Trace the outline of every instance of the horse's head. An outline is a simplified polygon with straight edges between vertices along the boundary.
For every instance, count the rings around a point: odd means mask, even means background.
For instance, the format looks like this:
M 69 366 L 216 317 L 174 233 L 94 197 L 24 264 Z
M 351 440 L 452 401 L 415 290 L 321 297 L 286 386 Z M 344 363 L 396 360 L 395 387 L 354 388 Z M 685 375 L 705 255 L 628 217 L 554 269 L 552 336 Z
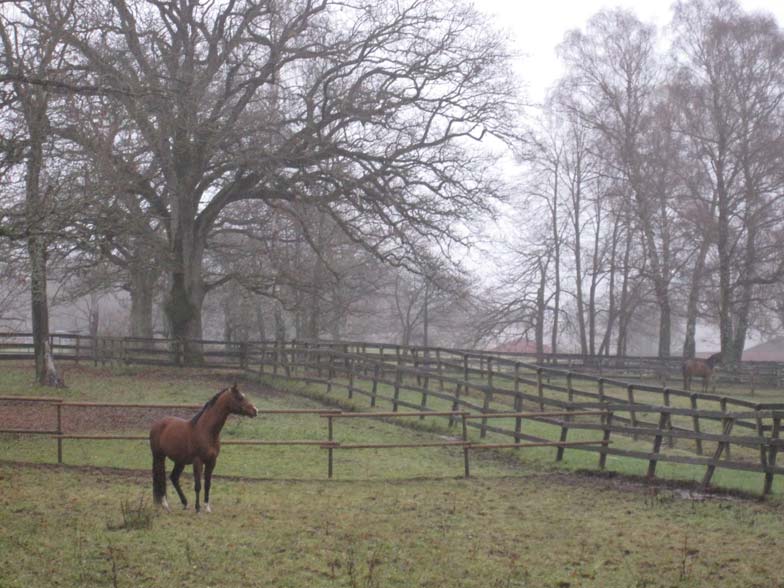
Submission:
M 712 368 L 718 365 L 722 365 L 723 363 L 722 358 L 722 354 L 723 353 L 719 352 L 710 356 L 707 360 L 707 362 Z
M 229 400 L 228 402 L 229 412 L 236 414 L 252 417 L 258 416 L 258 410 L 237 387 L 236 383 L 234 383 L 231 388 L 227 390 Z

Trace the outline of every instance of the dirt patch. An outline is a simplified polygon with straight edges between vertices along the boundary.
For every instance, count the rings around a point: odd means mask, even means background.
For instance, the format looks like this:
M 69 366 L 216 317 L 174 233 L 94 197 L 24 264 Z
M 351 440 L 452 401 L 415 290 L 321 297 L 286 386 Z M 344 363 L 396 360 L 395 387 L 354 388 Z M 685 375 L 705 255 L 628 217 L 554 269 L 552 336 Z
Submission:
M 175 416 L 188 419 L 196 413 L 196 409 L 99 407 L 79 407 L 63 406 L 62 411 L 62 429 L 64 433 L 80 433 L 101 432 L 108 433 L 149 427 L 153 422 L 165 416 Z M 55 405 L 20 401 L 0 401 L 0 429 L 30 430 L 37 431 L 55 431 L 57 427 L 57 413 Z
M 126 407 L 90 407 L 62 406 L 62 431 L 67 434 L 84 433 L 116 433 L 132 430 L 147 430 L 154 421 L 167 416 L 189 419 L 199 410 L 195 408 L 148 408 Z M 175 382 L 194 379 L 205 382 L 205 402 L 215 392 L 225 387 L 233 380 L 241 380 L 240 389 L 253 396 L 280 397 L 285 393 L 243 380 L 235 374 L 211 375 L 188 370 L 179 372 L 168 369 L 146 369 L 123 375 L 142 380 Z M 55 431 L 57 427 L 57 410 L 54 404 L 38 402 L 1 400 L 0 405 L 0 429 L 43 431 Z M 89 366 L 68 366 L 68 372 L 98 376 L 98 370 Z

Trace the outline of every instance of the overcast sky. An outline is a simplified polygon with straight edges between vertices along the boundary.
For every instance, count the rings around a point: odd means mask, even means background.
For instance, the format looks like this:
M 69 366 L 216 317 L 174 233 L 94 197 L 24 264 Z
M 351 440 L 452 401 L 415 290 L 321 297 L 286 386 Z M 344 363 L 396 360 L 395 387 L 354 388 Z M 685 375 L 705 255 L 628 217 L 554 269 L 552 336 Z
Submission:
M 528 0 L 474 0 L 474 4 L 480 11 L 497 17 L 496 21 L 500 28 L 508 30 L 515 39 L 515 48 L 524 55 L 519 64 L 519 72 L 527 87 L 529 100 L 539 102 L 543 99 L 546 89 L 559 77 L 561 70 L 554 50 L 569 29 L 582 28 L 590 17 L 603 8 L 623 7 L 631 10 L 643 21 L 662 27 L 670 22 L 672 1 L 667 0 L 539 0 L 535 2 Z M 775 16 L 780 26 L 784 25 L 784 0 L 739 0 L 740 5 L 747 10 L 768 12 Z

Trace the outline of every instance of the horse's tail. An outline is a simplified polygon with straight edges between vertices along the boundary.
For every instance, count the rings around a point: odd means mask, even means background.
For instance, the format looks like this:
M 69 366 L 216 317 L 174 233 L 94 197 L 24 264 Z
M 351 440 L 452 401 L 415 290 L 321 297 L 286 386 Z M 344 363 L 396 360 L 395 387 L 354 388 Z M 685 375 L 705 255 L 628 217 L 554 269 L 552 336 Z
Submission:
M 166 493 L 166 486 L 165 455 L 158 447 L 157 438 L 160 432 L 154 425 L 150 432 L 150 446 L 153 460 L 152 467 L 153 497 L 156 504 L 161 504 L 165 497 Z

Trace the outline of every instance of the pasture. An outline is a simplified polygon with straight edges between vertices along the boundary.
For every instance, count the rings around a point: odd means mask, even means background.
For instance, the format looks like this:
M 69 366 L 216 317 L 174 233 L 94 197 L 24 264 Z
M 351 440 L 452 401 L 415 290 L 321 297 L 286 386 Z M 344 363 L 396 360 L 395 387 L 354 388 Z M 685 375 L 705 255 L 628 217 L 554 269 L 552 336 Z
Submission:
M 335 455 L 335 479 L 327 481 L 324 450 L 314 447 L 223 447 L 213 484 L 212 515 L 174 509 L 169 515 L 152 509 L 148 444 L 134 441 L 64 441 L 64 467 L 57 466 L 53 439 L 3 434 L 0 443 L 0 586 L 148 586 L 197 584 L 207 586 L 537 586 L 567 587 L 586 586 L 784 586 L 779 570 L 784 512 L 780 491 L 764 502 L 725 494 L 707 498 L 684 487 L 646 485 L 630 477 L 575 473 L 586 453 L 568 450 L 559 469 L 553 463 L 553 449 L 485 453 L 472 459 L 472 479 L 462 479 L 461 452 L 455 448 L 348 451 Z M 100 369 L 73 366 L 66 371 L 70 389 L 53 392 L 31 386 L 28 365 L 4 363 L 0 377 L 0 395 L 59 395 L 71 400 L 200 403 L 232 381 L 229 374 L 204 375 L 198 371 L 142 368 Z M 431 418 L 402 427 L 382 420 L 348 419 L 336 424 L 336 437 L 351 442 L 415 442 L 444 437 L 448 430 Z M 222 438 L 324 439 L 324 421 L 316 415 L 273 416 L 250 420 L 231 417 Z M 321 398 L 303 385 L 290 394 L 242 381 L 239 385 L 261 409 L 323 407 Z M 64 426 L 133 433 L 146 432 L 150 413 L 65 415 Z M 189 468 L 183 477 L 183 488 L 193 500 Z M 14 419 L 31 419 L 20 405 L 13 405 Z M 625 471 L 619 459 L 610 470 Z

